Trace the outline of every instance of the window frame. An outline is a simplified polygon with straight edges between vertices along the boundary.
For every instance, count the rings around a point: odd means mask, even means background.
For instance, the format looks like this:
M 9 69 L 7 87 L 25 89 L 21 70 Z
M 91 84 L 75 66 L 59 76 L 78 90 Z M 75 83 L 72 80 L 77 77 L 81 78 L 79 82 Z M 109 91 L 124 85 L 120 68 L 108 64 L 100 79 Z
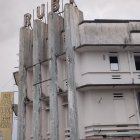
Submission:
M 109 53 L 109 59 L 108 57 L 110 68 L 111 73 L 112 72 L 116 72 L 120 71 L 120 65 L 119 54 L 116 52 L 112 52 L 114 53 Z M 118 61 L 119 62 L 115 64 L 118 64 L 118 70 L 112 70 L 111 68 L 110 57 L 117 57 Z
M 140 71 L 140 70 L 138 70 L 136 69 L 136 65 L 135 56 L 139 56 L 140 58 L 140 53 L 135 53 L 134 51 L 133 55 L 134 63 L 135 71 L 138 71 L 136 72 Z

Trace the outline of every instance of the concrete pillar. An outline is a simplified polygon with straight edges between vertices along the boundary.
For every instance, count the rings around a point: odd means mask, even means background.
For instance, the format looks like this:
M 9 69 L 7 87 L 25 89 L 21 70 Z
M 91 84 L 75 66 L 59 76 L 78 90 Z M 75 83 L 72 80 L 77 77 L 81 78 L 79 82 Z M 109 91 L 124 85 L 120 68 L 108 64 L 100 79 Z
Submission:
M 66 54 L 67 71 L 68 85 L 68 102 L 69 118 L 70 136 L 70 140 L 77 140 L 79 139 L 78 128 L 78 121 L 77 110 L 76 93 L 75 76 L 75 56 L 74 47 L 79 45 L 80 44 L 79 41 L 78 26 L 79 22 L 83 20 L 83 16 L 82 12 L 79 11 L 78 8 L 77 8 L 70 4 L 66 4 L 65 6 L 64 15 L 64 20 L 65 36 Z
M 50 80 L 49 84 L 49 88 L 50 106 L 50 126 L 51 140 L 57 140 L 59 139 L 59 135 L 58 116 L 58 106 L 57 83 L 57 68 L 56 55 L 60 53 L 61 43 L 61 38 L 60 36 L 62 31 L 61 30 L 63 23 L 63 18 L 54 13 L 49 13 L 48 20 L 48 44 L 49 54 L 49 58 L 51 58 L 51 60 L 49 62 L 49 75 L 51 80 Z
M 34 29 L 33 30 L 33 123 L 32 132 L 33 140 L 42 140 L 41 126 L 42 122 L 42 118 L 41 103 L 41 97 L 42 93 L 41 84 L 42 79 L 41 78 L 41 61 L 47 56 L 44 56 L 45 44 L 46 39 L 45 35 L 46 29 L 46 24 L 43 23 L 39 20 L 35 20 L 33 24 Z
M 30 53 L 31 53 L 30 49 L 32 46 L 32 30 L 31 30 L 27 28 L 24 27 L 20 29 L 20 42 L 19 59 L 19 92 L 18 103 L 19 101 L 18 108 L 18 126 L 17 139 L 20 140 L 25 140 L 26 136 L 25 138 L 25 125 L 26 121 L 24 120 L 26 120 L 25 115 L 25 100 L 27 92 L 26 79 L 26 66 L 30 65 L 30 64 L 26 57 L 27 49 L 29 54 Z

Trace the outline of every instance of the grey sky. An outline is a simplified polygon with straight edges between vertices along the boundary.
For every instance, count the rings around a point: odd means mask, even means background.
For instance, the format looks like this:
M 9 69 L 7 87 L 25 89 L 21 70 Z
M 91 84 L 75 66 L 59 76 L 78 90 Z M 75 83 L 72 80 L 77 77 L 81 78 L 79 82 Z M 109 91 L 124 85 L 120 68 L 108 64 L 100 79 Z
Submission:
M 23 15 L 28 12 L 32 14 L 33 9 L 36 9 L 37 6 L 42 4 L 43 3 L 47 4 L 47 0 L 10 0 L 8 1 L 4 0 L 0 0 L 0 53 L 0 61 L 1 65 L 0 70 L 0 92 L 5 91 L 10 91 L 17 90 L 17 89 L 14 85 L 13 87 L 14 82 L 12 78 L 12 73 L 18 69 L 13 68 L 18 66 L 18 56 L 17 56 L 19 44 L 19 30 L 20 28 L 23 24 Z M 85 18 L 86 19 L 105 19 L 103 18 L 112 19 L 110 18 L 117 19 L 140 19 L 140 10 L 139 6 L 140 4 L 140 0 L 75 0 L 79 8 L 80 9 L 84 12 Z M 65 3 L 69 0 L 64 0 Z M 16 140 L 16 138 L 13 139 Z
M 0 91 L 5 90 L 12 90 L 8 88 L 10 87 L 2 86 L 10 79 L 12 75 L 12 72 L 16 70 L 14 67 L 18 66 L 18 55 L 17 57 L 19 42 L 18 43 L 19 37 L 19 29 L 23 24 L 23 15 L 28 12 L 32 14 L 33 9 L 36 9 L 37 6 L 42 4 L 43 3 L 47 3 L 47 0 L 9 0 L 11 1 L 0 0 L 0 18 L 1 16 L 0 25 L 0 54 L 1 58 L 0 63 L 1 61 L 0 78 L 1 76 L 0 85 Z M 83 11 L 84 11 L 85 19 L 92 19 L 105 18 L 126 19 L 140 19 L 140 10 L 139 6 L 140 4 L 140 0 L 75 0 L 79 8 Z M 69 0 L 64 0 L 65 3 Z

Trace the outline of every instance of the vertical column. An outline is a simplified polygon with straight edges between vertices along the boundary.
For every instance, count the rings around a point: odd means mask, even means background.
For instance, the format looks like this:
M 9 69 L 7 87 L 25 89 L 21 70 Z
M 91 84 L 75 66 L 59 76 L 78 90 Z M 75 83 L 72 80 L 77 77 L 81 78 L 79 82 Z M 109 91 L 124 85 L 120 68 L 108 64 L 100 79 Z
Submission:
M 50 126 L 51 140 L 57 140 L 59 139 L 58 122 L 58 107 L 57 90 L 57 64 L 56 59 L 57 61 L 56 55 L 60 53 L 60 37 L 61 29 L 63 21 L 62 17 L 61 17 L 54 13 L 49 13 L 48 26 L 48 42 L 49 54 L 49 58 L 51 58 L 51 61 L 49 63 L 49 76 L 51 80 L 50 79 L 49 88 L 50 106 Z
M 26 85 L 26 66 L 28 62 L 27 58 L 26 57 L 26 49 L 30 48 L 31 46 L 32 48 L 32 30 L 31 30 L 27 28 L 24 27 L 20 29 L 20 42 L 19 59 L 19 90 L 18 103 L 19 101 L 18 106 L 18 130 L 17 139 L 20 140 L 25 140 L 25 122 L 26 124 L 25 119 L 26 119 L 25 116 L 25 103 L 24 103 L 25 101 L 27 88 Z
M 79 45 L 79 38 L 78 29 L 78 25 L 81 20 L 83 20 L 83 16 L 82 12 L 79 11 L 78 8 L 77 8 L 70 4 L 66 4 L 65 7 L 64 17 L 65 31 L 65 37 L 66 43 L 65 41 L 66 49 L 66 60 L 67 66 L 68 84 L 68 102 L 69 118 L 70 136 L 70 140 L 77 140 L 79 139 L 78 128 L 78 120 L 77 111 L 76 94 L 75 76 L 75 56 L 74 47 Z
M 45 24 L 39 20 L 35 20 L 33 24 L 34 25 L 33 36 L 33 125 L 32 132 L 33 140 L 41 140 L 42 138 L 41 126 L 42 120 L 42 116 L 41 106 L 42 108 L 41 101 L 41 93 L 42 95 L 41 83 L 42 79 L 41 78 L 41 64 L 42 58 L 43 60 L 45 56 L 42 55 L 45 53 L 43 53 L 45 45 L 44 40 L 45 42 L 45 33 L 43 32 L 46 32 L 46 24 Z

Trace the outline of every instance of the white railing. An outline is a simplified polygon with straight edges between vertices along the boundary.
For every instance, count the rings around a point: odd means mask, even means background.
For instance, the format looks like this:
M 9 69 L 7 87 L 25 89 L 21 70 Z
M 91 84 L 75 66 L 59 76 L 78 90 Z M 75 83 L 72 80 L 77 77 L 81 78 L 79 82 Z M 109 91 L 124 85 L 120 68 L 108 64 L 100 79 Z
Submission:
M 133 84 L 135 80 L 139 81 L 140 84 L 140 74 L 140 73 L 138 74 L 139 76 L 135 77 L 136 76 L 132 77 L 130 72 L 87 72 L 82 74 L 81 73 L 81 78 L 78 79 L 78 81 L 76 81 L 78 86 L 90 85 L 91 83 L 91 85 L 94 84 L 96 85 L 101 84 Z
M 85 129 L 85 136 L 87 137 L 91 137 L 95 135 L 97 136 L 98 135 L 111 135 L 109 134 L 113 135 L 114 133 L 114 135 L 118 134 L 122 135 L 123 134 L 128 134 L 134 132 L 132 133 L 137 132 L 139 132 L 140 130 L 140 128 L 138 124 L 113 124 L 109 125 L 96 125 L 86 126 Z

